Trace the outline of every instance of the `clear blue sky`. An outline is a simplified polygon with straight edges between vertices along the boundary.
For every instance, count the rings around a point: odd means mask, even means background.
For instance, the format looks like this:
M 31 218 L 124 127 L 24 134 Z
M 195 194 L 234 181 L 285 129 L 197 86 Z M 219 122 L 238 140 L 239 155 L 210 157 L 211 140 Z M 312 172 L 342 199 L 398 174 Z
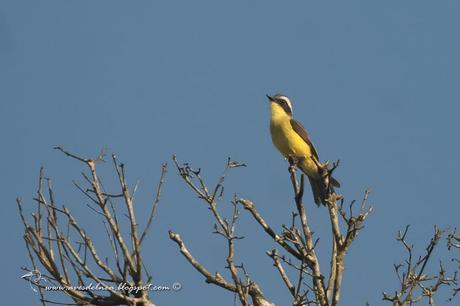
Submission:
M 86 200 L 75 191 L 71 180 L 78 180 L 82 166 L 51 149 L 57 144 L 86 156 L 95 156 L 102 147 L 116 154 L 127 164 L 130 180 L 141 180 L 137 206 L 141 217 L 148 208 L 161 166 L 175 152 L 179 159 L 203 168 L 204 175 L 213 183 L 229 157 L 247 163 L 249 167 L 235 171 L 228 180 L 226 207 L 233 192 L 252 199 L 266 218 L 276 228 L 289 221 L 293 204 L 286 164 L 272 146 L 268 130 L 268 106 L 264 94 L 281 92 L 290 96 L 294 104 L 294 115 L 309 131 L 322 159 L 342 160 L 336 176 L 342 183 L 341 191 L 348 200 L 361 198 L 365 188 L 372 188 L 371 201 L 376 209 L 350 251 L 344 280 L 343 305 L 381 305 L 381 290 L 393 290 L 398 282 L 391 267 L 403 254 L 394 239 L 397 230 L 412 223 L 411 239 L 421 250 L 432 231 L 432 225 L 458 226 L 460 211 L 458 200 L 460 149 L 458 115 L 460 111 L 460 3 L 456 1 L 257 1 L 182 1 L 33 1 L 5 0 L 0 3 L 0 131 L 2 143 L 0 170 L 2 197 L 0 230 L 3 234 L 2 269 L 2 291 L 16 293 L 5 296 L 4 304 L 37 305 L 37 295 L 20 279 L 20 266 L 29 265 L 15 204 L 15 196 L 20 196 L 31 206 L 39 168 L 42 164 L 55 182 L 57 199 L 81 217 L 96 220 L 89 225 L 97 237 L 98 218 L 85 207 Z M 208 212 L 170 168 L 163 197 L 152 232 L 144 248 L 146 262 L 159 285 L 180 281 L 184 289 L 177 293 L 160 293 L 152 298 L 159 305 L 184 305 L 187 301 L 200 299 L 200 305 L 217 305 L 223 298 L 229 306 L 233 297 L 219 288 L 208 285 L 185 261 L 167 237 L 167 229 L 179 231 L 195 255 L 213 271 L 225 272 L 224 242 L 211 233 L 213 223 Z M 289 295 L 264 252 L 274 246 L 249 216 L 243 212 L 238 231 L 248 238 L 238 243 L 237 260 L 244 263 L 270 299 L 280 305 L 287 305 Z M 328 233 L 326 211 L 309 203 L 315 233 Z M 325 256 L 329 245 L 325 237 L 319 242 Z M 105 164 L 104 173 L 112 176 L 110 164 Z

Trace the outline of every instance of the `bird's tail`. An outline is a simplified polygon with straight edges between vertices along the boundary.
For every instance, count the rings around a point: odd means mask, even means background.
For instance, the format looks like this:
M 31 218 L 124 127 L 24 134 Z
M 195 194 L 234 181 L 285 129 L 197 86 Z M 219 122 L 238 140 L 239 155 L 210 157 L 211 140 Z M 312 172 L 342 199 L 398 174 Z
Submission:
M 314 201 L 318 206 L 322 203 L 324 204 L 324 200 L 327 196 L 323 189 L 321 187 L 318 181 L 314 179 L 310 178 L 307 174 L 308 179 L 309 179 L 312 190 Z
M 334 193 L 334 187 L 339 188 L 340 184 L 332 175 L 332 171 L 328 167 L 328 162 L 321 164 L 317 159 L 312 157 L 313 162 L 316 164 L 316 170 L 312 173 L 308 173 L 311 172 L 306 169 L 312 168 L 305 162 L 299 165 L 300 170 L 309 178 L 310 183 L 312 190 L 313 196 L 315 203 L 319 206 L 320 204 L 327 205 L 326 201 L 330 195 Z
M 330 184 L 334 187 L 340 188 L 340 184 L 334 177 L 330 176 L 329 178 L 330 182 Z
M 319 207 L 320 204 L 327 205 L 326 201 L 333 192 L 334 194 L 334 187 L 340 188 L 340 183 L 336 179 L 331 176 L 327 178 L 318 179 L 312 178 L 307 175 L 308 179 L 309 179 L 312 190 L 314 201 Z

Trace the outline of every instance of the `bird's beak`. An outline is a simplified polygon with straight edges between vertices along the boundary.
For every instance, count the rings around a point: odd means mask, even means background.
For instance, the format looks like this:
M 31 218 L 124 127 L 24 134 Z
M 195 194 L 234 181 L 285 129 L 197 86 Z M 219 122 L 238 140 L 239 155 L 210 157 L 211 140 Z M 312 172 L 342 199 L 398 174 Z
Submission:
M 276 101 L 275 100 L 275 99 L 267 94 L 266 96 L 270 102 Z

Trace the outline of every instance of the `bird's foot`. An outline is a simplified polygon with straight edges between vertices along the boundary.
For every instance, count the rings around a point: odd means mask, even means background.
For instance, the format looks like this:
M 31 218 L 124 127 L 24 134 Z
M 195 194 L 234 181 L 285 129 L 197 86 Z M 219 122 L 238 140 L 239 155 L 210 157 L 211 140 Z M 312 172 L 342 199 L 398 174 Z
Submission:
M 301 156 L 290 154 L 287 158 L 290 164 L 298 165 L 300 163 L 305 160 L 305 156 Z
M 343 196 L 334 192 L 331 192 L 325 200 L 326 203 L 333 205 L 337 205 L 337 203 L 343 199 Z
M 289 167 L 289 171 L 295 171 L 299 164 L 303 162 L 305 159 L 305 157 L 304 156 L 300 156 L 294 155 L 290 154 L 292 155 L 288 155 L 287 158 L 290 165 Z

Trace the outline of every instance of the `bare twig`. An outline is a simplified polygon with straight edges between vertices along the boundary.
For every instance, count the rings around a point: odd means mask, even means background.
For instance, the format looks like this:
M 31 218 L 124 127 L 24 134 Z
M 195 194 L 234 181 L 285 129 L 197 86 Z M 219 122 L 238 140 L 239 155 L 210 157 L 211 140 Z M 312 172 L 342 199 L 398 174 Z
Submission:
M 432 258 L 434 249 L 438 246 L 440 240 L 444 232 L 435 225 L 433 235 L 428 244 L 423 255 L 417 258 L 414 255 L 414 246 L 407 242 L 407 237 L 409 229 L 409 224 L 404 231 L 398 231 L 397 240 L 402 244 L 407 253 L 407 257 L 404 263 L 394 265 L 395 271 L 400 282 L 399 289 L 393 295 L 383 292 L 383 300 L 391 302 L 395 306 L 400 306 L 411 305 L 426 299 L 429 305 L 435 305 L 435 296 L 442 287 L 449 286 L 457 283 L 457 272 L 455 272 L 449 277 L 441 261 L 440 263 L 438 273 L 430 275 L 425 272 L 429 262 Z
M 43 305 L 51 304 L 70 305 L 123 305 L 154 306 L 148 295 L 147 287 L 142 287 L 142 261 L 140 251 L 140 243 L 134 211 L 134 198 L 129 192 L 124 169 L 113 156 L 114 163 L 122 192 L 120 197 L 116 194 L 104 192 L 101 181 L 97 174 L 96 167 L 97 162 L 103 161 L 103 152 L 95 159 L 88 159 L 69 152 L 60 147 L 55 148 L 71 158 L 83 163 L 89 168 L 91 175 L 83 174 L 84 179 L 90 184 L 90 188 L 84 188 L 75 183 L 76 187 L 92 202 L 95 207 L 87 206 L 103 218 L 103 223 L 115 258 L 116 270 L 110 266 L 107 258 L 100 256 L 95 244 L 86 231 L 73 216 L 69 209 L 64 206 L 57 208 L 50 178 L 45 178 L 43 167 L 40 171 L 37 195 L 35 199 L 37 206 L 36 213 L 32 214 L 33 222 L 29 222 L 23 212 L 23 203 L 18 198 L 17 203 L 21 220 L 25 229 L 24 239 L 34 271 L 44 268 L 48 273 L 47 279 L 64 289 L 64 293 L 68 295 L 74 303 L 55 302 L 46 298 L 44 286 L 37 281 L 34 285 L 40 294 L 40 300 Z M 129 236 L 132 243 L 131 251 L 126 244 L 111 201 L 112 198 L 124 199 L 130 222 Z M 80 291 L 74 288 L 83 286 L 93 279 L 100 286 L 106 289 L 109 295 L 101 295 L 98 290 L 89 289 Z M 137 286 L 139 290 L 129 291 L 117 289 L 120 284 L 130 287 Z M 154 207 L 158 206 L 159 196 L 165 172 L 164 168 L 160 181 L 160 185 Z M 141 237 L 145 237 L 154 214 L 152 213 Z M 47 196 L 43 193 L 45 179 L 47 190 Z M 133 195 L 138 188 L 134 187 Z
M 230 219 L 223 218 L 220 213 L 217 207 L 218 201 L 224 196 L 224 183 L 230 169 L 245 166 L 245 165 L 234 161 L 229 158 L 223 173 L 216 183 L 215 187 L 210 189 L 201 177 L 200 173 L 201 169 L 195 170 L 187 164 L 181 166 L 174 155 L 173 160 L 179 174 L 189 187 L 207 204 L 216 223 L 214 227 L 214 233 L 223 237 L 227 242 L 227 256 L 226 260 L 227 264 L 226 268 L 230 271 L 231 282 L 224 279 L 222 275 L 218 273 L 214 275 L 209 272 L 206 268 L 195 259 L 183 242 L 179 234 L 169 231 L 170 239 L 174 241 L 178 244 L 180 252 L 195 269 L 205 277 L 206 282 L 214 284 L 229 291 L 234 292 L 242 306 L 250 306 L 249 296 L 254 306 L 269 306 L 273 305 L 265 297 L 256 282 L 250 278 L 248 273 L 244 268 L 244 264 L 238 265 L 235 262 L 235 240 L 244 238 L 236 235 L 236 225 L 239 215 L 238 204 L 242 203 L 235 195 L 231 202 L 233 206 L 233 212 Z M 243 279 L 240 275 L 242 271 Z
M 140 237 L 139 242 L 141 244 L 146 236 L 150 227 L 156 212 L 160 199 L 165 178 L 167 171 L 167 165 L 165 162 L 162 166 L 160 178 L 156 193 L 155 199 L 152 205 L 152 208 L 146 225 Z

